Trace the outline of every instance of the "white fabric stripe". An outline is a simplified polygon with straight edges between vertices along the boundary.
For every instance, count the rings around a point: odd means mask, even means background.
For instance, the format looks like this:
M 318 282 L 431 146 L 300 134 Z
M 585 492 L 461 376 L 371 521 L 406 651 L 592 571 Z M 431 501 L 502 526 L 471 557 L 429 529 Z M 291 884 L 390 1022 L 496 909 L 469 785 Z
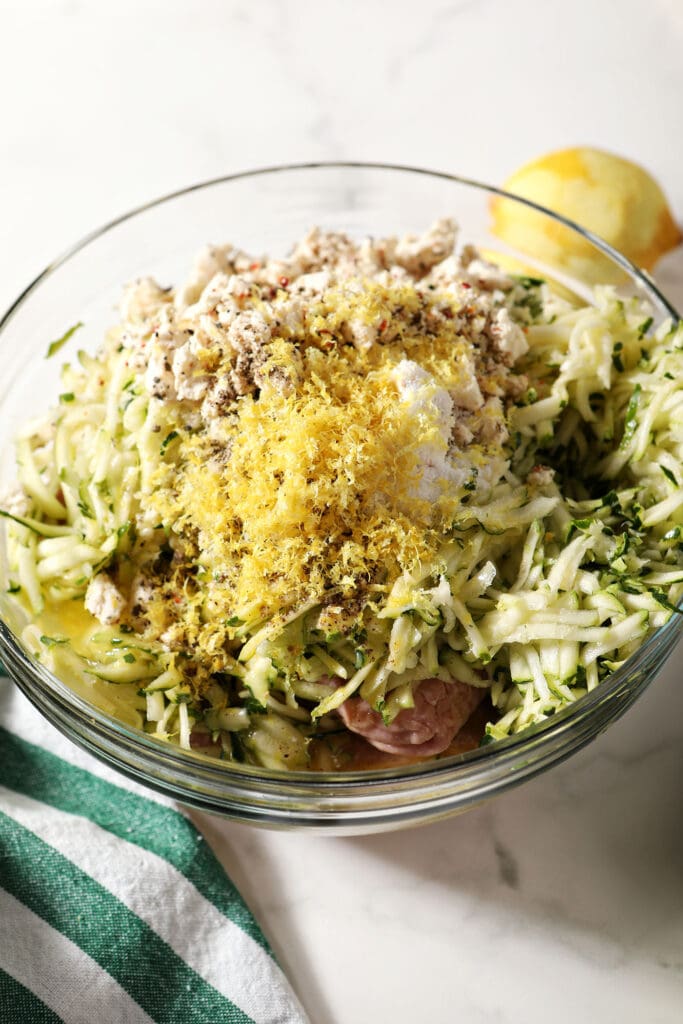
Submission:
M 280 969 L 262 947 L 207 901 L 184 876 L 164 859 L 115 836 L 87 819 L 64 812 L 0 786 L 0 807 L 15 820 L 30 830 L 106 888 L 151 928 L 192 968 L 207 982 L 259 1024 L 301 1024 L 305 1017 Z
M 137 1024 L 153 1024 L 152 1020 L 112 977 L 79 947 L 0 887 L 0 964 L 7 973 L 32 992 L 53 1011 L 70 1024 Z
M 46 720 L 19 690 L 11 680 L 0 677 L 0 723 L 6 723 L 6 727 L 20 738 L 41 747 L 72 764 L 122 788 L 180 812 L 183 811 L 172 800 L 137 783 L 116 771 L 83 750 L 66 737 Z

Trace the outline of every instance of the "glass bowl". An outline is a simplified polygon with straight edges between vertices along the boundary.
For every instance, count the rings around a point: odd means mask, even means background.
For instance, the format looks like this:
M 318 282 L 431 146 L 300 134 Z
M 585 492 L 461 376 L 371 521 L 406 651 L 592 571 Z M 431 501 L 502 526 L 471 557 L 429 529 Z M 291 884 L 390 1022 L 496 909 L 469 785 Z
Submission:
M 314 224 L 360 236 L 422 231 L 439 216 L 454 215 L 464 240 L 512 259 L 588 299 L 592 285 L 581 272 L 592 252 L 624 295 L 638 294 L 650 300 L 655 324 L 676 314 L 650 280 L 606 244 L 562 218 L 489 187 L 454 176 L 397 166 L 332 163 L 271 168 L 222 178 L 164 197 L 124 216 L 84 239 L 45 270 L 19 297 L 0 322 L 3 374 L 0 389 L 0 492 L 14 479 L 13 435 L 21 422 L 43 411 L 58 393 L 59 359 L 45 361 L 47 345 L 71 324 L 84 320 L 88 328 L 79 333 L 78 345 L 94 348 L 112 322 L 123 283 L 149 273 L 166 285 L 181 280 L 195 252 L 208 242 L 233 242 L 251 252 L 282 254 Z M 218 761 L 165 744 L 118 721 L 81 697 L 37 662 L 21 643 L 18 611 L 5 594 L 0 595 L 0 653 L 10 675 L 39 710 L 74 742 L 129 776 L 184 803 L 257 825 L 356 834 L 414 825 L 462 811 L 541 772 L 575 752 L 618 718 L 650 683 L 680 637 L 681 617 L 677 615 L 650 637 L 626 663 L 595 690 L 549 720 L 518 735 L 474 751 L 408 767 L 350 773 L 282 772 Z M 583 259 L 568 272 L 545 266 L 530 253 L 512 250 L 490 233 L 490 204 L 493 198 L 533 210 L 538 225 L 577 243 Z

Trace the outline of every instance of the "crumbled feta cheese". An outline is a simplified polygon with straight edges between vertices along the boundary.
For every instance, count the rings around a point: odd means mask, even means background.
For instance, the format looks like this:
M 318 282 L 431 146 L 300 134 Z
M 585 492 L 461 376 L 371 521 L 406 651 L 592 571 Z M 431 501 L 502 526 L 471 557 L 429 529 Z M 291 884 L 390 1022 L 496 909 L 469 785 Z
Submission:
M 201 417 L 210 427 L 213 421 L 220 420 L 227 412 L 238 395 L 229 378 L 225 377 L 220 377 L 214 379 L 201 406 Z
M 275 321 L 287 331 L 294 335 L 298 334 L 303 331 L 309 306 L 309 299 L 303 297 L 298 294 L 292 295 L 288 294 L 285 298 L 274 301 L 273 306 Z
M 202 365 L 197 355 L 197 343 L 193 337 L 187 343 L 176 350 L 173 356 L 172 365 L 175 389 L 178 398 L 194 401 L 201 401 L 207 393 L 210 383 L 210 378 L 203 370 Z
M 96 618 L 104 625 L 113 625 L 119 621 L 126 606 L 126 601 L 118 588 L 107 574 L 101 572 L 91 580 L 87 588 L 84 602 L 86 610 Z
M 175 293 L 175 307 L 181 311 L 194 304 L 199 298 L 206 287 L 219 273 L 230 274 L 240 255 L 230 244 L 220 246 L 207 246 L 200 251 L 196 258 L 189 276 L 185 283 Z
M 362 320 L 357 318 L 351 318 L 345 325 L 345 333 L 359 351 L 366 351 L 370 349 L 377 339 L 379 331 L 377 327 Z
M 466 266 L 466 275 L 469 281 L 486 290 L 508 291 L 514 287 L 514 281 L 501 267 L 475 256 Z
M 0 506 L 11 515 L 19 517 L 26 517 L 30 515 L 33 507 L 32 500 L 19 484 L 18 484 L 3 494 L 0 498 Z
M 158 314 L 162 307 L 170 302 L 171 296 L 169 290 L 162 288 L 150 277 L 143 277 L 131 283 L 125 288 L 119 306 L 121 316 L 124 321 L 134 325 L 147 323 Z
M 413 275 L 418 277 L 428 272 L 431 268 L 440 263 L 453 252 L 457 231 L 455 222 L 449 218 L 443 218 L 435 223 L 428 231 L 421 235 L 406 235 L 400 239 L 396 245 L 394 256 L 397 263 Z
M 318 298 L 322 296 L 325 291 L 330 285 L 332 278 L 331 272 L 323 270 L 312 273 L 303 274 L 297 277 L 295 283 L 295 291 L 301 295 L 310 298 Z
M 453 402 L 447 391 L 438 385 L 433 376 L 413 361 L 401 360 L 394 369 L 393 376 L 398 388 L 399 394 L 408 415 L 416 420 L 416 428 L 425 433 L 425 423 L 433 426 L 430 439 L 418 447 L 417 454 L 421 464 L 421 473 L 415 497 L 431 502 L 436 501 L 446 485 L 462 486 L 468 476 L 468 471 L 452 464 L 448 458 L 448 450 L 454 423 Z
M 341 233 L 324 231 L 315 226 L 295 247 L 292 254 L 292 260 L 300 265 L 304 273 L 321 270 L 326 270 L 345 261 L 355 262 L 356 248 L 353 242 L 345 235 Z
M 237 317 L 230 326 L 227 333 L 227 342 L 238 355 L 256 351 L 264 346 L 271 338 L 271 328 L 262 314 L 256 310 L 249 310 Z
M 170 355 L 161 346 L 155 345 L 150 355 L 144 377 L 144 385 L 151 396 L 162 401 L 169 401 L 176 398 L 175 381 Z
M 520 326 L 512 321 L 508 309 L 502 306 L 491 312 L 487 329 L 487 334 L 495 344 L 499 351 L 505 353 L 510 356 L 513 362 L 523 355 L 528 351 L 528 344 L 523 331 Z
M 474 363 L 471 357 L 463 354 L 459 358 L 457 363 L 459 371 L 457 382 L 449 391 L 454 404 L 460 409 L 472 411 L 479 409 L 483 405 L 484 401 L 476 375 Z

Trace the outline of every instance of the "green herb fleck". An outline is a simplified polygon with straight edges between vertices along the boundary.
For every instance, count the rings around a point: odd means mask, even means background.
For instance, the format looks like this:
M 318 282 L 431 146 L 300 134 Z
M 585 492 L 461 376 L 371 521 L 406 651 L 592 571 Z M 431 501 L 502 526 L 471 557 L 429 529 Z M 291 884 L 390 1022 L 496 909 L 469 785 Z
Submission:
M 519 276 L 517 279 L 519 284 L 525 289 L 534 288 L 545 284 L 545 279 L 528 276 Z
M 469 492 L 476 490 L 477 485 L 478 469 L 474 467 L 471 473 L 470 479 L 463 485 L 465 490 Z
M 69 340 L 78 330 L 84 326 L 83 322 L 80 321 L 71 327 L 59 338 L 51 342 L 47 350 L 45 358 L 49 358 L 56 354 Z
M 160 447 L 160 454 L 164 454 L 168 446 L 179 436 L 178 431 L 172 430 L 165 438 L 162 443 Z
M 619 372 L 624 372 L 624 365 L 620 354 L 623 349 L 623 342 L 617 342 L 613 348 L 612 362 L 615 368 Z
M 638 330 L 638 336 L 639 340 L 643 338 L 647 333 L 650 329 L 654 321 L 652 317 L 648 317 L 643 323 L 639 325 Z
M 671 470 L 664 466 L 660 464 L 660 468 L 665 477 L 676 487 L 678 488 L 679 484 L 674 474 Z
M 54 646 L 68 644 L 69 642 L 68 638 L 51 637 L 46 635 L 41 635 L 40 642 L 47 647 L 52 647 Z

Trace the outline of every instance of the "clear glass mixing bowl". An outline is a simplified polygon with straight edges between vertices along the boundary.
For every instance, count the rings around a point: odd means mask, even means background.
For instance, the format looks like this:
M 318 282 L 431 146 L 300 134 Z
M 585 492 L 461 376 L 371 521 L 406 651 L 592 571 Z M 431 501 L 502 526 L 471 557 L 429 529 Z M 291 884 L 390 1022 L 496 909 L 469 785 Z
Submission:
M 486 250 L 517 257 L 527 268 L 553 278 L 588 300 L 591 287 L 582 271 L 596 257 L 623 294 L 641 294 L 651 302 L 655 324 L 676 314 L 650 280 L 612 249 L 576 226 L 525 201 L 506 196 L 504 201 L 536 210 L 537 228 L 548 224 L 554 236 L 578 243 L 582 255 L 569 274 L 540 264 L 531 253 L 510 250 L 490 233 L 490 202 L 500 191 L 453 176 L 404 167 L 335 163 L 265 169 L 208 182 L 145 205 L 92 234 L 47 268 L 8 310 L 0 324 L 3 373 L 0 388 L 0 491 L 14 479 L 13 435 L 22 421 L 43 411 L 58 393 L 59 359 L 45 361 L 46 346 L 71 324 L 84 320 L 92 345 L 114 321 L 122 283 L 149 273 L 165 284 L 179 281 L 196 251 L 208 242 L 232 241 L 251 252 L 283 253 L 313 224 L 362 236 L 421 231 L 439 216 L 452 215 L 460 224 L 462 238 Z M 0 597 L 0 653 L 14 681 L 49 720 L 75 742 L 124 773 L 187 804 L 263 826 L 322 830 L 339 834 L 378 831 L 421 823 L 461 811 L 533 776 L 577 751 L 622 714 L 648 685 L 674 647 L 682 627 L 677 614 L 602 685 L 564 712 L 516 737 L 467 753 L 409 767 L 356 773 L 280 772 L 217 761 L 167 745 L 115 720 L 80 697 L 36 661 L 20 642 L 20 619 L 4 593 Z

